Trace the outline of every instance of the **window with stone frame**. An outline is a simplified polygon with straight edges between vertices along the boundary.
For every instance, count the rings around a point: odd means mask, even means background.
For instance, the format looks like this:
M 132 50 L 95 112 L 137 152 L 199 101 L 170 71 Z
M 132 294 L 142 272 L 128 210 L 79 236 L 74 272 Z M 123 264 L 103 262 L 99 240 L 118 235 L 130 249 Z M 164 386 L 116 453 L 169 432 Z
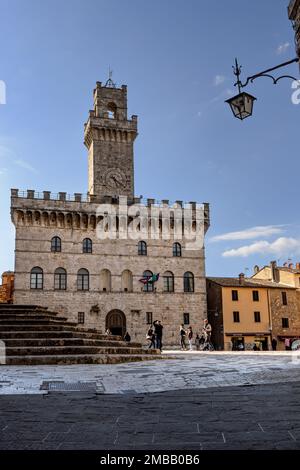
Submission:
M 153 282 L 145 282 L 143 286 L 143 291 L 146 292 L 153 292 L 154 290 L 154 286 Z M 143 278 L 151 278 L 153 274 L 151 271 L 147 270 L 143 272 Z
M 147 256 L 147 243 L 144 241 L 140 241 L 138 244 L 138 255 L 143 256 Z
M 181 244 L 177 242 L 173 244 L 173 256 L 176 257 L 181 257 L 182 255 L 182 253 Z
M 151 312 L 146 312 L 146 322 L 148 325 L 152 325 L 153 321 L 153 313 Z
M 78 312 L 78 324 L 83 324 L 85 321 L 85 312 Z
M 51 243 L 51 252 L 61 252 L 61 238 L 57 236 L 56 236 L 52 238 Z
M 43 289 L 43 270 L 39 267 L 35 267 L 31 270 L 30 277 L 30 288 L 33 289 Z
M 183 316 L 183 324 L 185 325 L 189 325 L 190 323 L 190 314 L 188 313 L 184 313 Z
M 287 304 L 288 306 L 287 294 L 286 292 L 282 292 L 281 294 L 282 298 L 282 305 L 286 306 Z
M 65 269 L 63 268 L 58 268 L 55 270 L 54 277 L 54 289 L 57 290 L 66 290 L 67 288 L 67 273 Z
M 172 272 L 168 271 L 166 271 L 163 276 L 164 286 L 164 292 L 174 292 L 174 276 Z
M 194 292 L 194 276 L 192 272 L 186 272 L 184 275 L 184 292 Z
M 92 240 L 88 238 L 85 238 L 83 241 L 83 253 L 92 253 Z
M 83 269 L 83 268 L 79 270 L 77 274 L 77 290 L 84 291 L 88 291 L 89 289 L 89 272 L 87 269 Z

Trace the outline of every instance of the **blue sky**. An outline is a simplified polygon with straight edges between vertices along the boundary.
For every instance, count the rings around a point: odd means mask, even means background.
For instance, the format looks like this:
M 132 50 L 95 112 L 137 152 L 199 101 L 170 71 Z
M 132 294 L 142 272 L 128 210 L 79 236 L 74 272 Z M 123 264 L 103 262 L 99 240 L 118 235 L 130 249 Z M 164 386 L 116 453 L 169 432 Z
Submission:
M 224 102 L 233 91 L 232 65 L 236 55 L 243 65 L 244 77 L 294 57 L 293 31 L 287 16 L 287 0 L 231 0 L 211 2 L 204 0 L 44 0 L 0 0 L 1 12 L 0 47 L 0 79 L 6 83 L 6 105 L 0 105 L 0 272 L 13 267 L 14 232 L 9 213 L 10 188 L 76 192 L 87 192 L 87 156 L 83 141 L 83 125 L 92 106 L 92 91 L 96 81 L 106 81 L 110 65 L 117 85 L 128 84 L 129 114 L 139 115 L 139 134 L 135 147 L 135 194 L 162 199 L 211 202 L 211 227 L 206 237 L 207 275 L 235 275 L 244 270 L 249 274 L 255 264 L 262 265 L 273 259 L 283 262 L 289 259 L 300 261 L 299 182 L 299 121 L 300 105 L 292 104 L 291 81 L 282 81 L 276 87 L 267 79 L 258 80 L 246 90 L 258 97 L 253 117 L 241 122 L 234 118 Z M 288 72 L 298 77 L 298 65 L 291 65 Z

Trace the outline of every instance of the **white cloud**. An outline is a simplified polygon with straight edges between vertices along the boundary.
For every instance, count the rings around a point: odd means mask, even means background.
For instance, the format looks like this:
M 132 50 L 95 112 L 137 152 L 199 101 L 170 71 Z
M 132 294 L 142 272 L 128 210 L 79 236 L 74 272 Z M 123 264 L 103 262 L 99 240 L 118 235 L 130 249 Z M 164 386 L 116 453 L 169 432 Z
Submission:
M 254 238 L 268 237 L 274 235 L 279 234 L 283 232 L 282 226 L 275 226 L 271 225 L 269 226 L 258 226 L 246 229 L 241 231 L 231 232 L 212 237 L 209 241 L 224 241 L 239 240 L 256 239 Z
M 247 257 L 254 254 L 270 254 L 275 255 L 279 257 L 286 255 L 300 255 L 300 240 L 293 238 L 281 237 L 272 242 L 264 241 L 253 242 L 253 244 L 240 247 L 236 249 L 231 249 L 223 252 L 222 257 Z
M 19 160 L 15 160 L 14 163 L 20 167 L 28 170 L 34 173 L 38 173 L 38 172 L 35 168 L 25 161 L 21 159 L 17 159 Z
M 276 51 L 278 55 L 284 54 L 291 45 L 289 42 L 284 42 L 286 43 L 281 44 L 278 46 Z
M 226 79 L 226 77 L 222 75 L 216 75 L 214 78 L 214 86 L 218 86 L 222 84 Z

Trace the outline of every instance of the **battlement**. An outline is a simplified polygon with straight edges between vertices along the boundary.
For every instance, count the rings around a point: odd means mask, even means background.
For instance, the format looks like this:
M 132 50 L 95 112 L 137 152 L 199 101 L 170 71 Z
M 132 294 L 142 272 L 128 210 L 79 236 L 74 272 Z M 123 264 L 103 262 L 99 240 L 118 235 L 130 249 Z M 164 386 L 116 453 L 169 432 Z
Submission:
M 98 196 L 79 193 L 69 194 L 65 192 L 53 193 L 49 191 L 37 191 L 30 189 L 24 190 L 20 190 L 17 188 L 12 188 L 11 191 L 12 207 L 17 206 L 19 200 L 31 201 L 33 206 L 33 201 L 43 201 L 43 207 L 46 207 L 45 201 L 51 205 L 51 202 L 70 203 L 102 204 L 110 204 L 115 205 L 124 204 L 127 199 L 127 205 L 133 205 L 135 204 L 150 207 L 154 206 L 160 208 L 183 208 L 185 207 L 193 210 L 202 208 L 207 214 L 207 218 L 209 215 L 209 204 L 205 203 L 199 204 L 193 201 L 185 202 L 181 200 L 171 201 L 167 199 L 159 200 L 152 198 L 143 198 L 142 196 L 130 198 L 127 198 L 123 196 L 111 197 L 113 196 Z

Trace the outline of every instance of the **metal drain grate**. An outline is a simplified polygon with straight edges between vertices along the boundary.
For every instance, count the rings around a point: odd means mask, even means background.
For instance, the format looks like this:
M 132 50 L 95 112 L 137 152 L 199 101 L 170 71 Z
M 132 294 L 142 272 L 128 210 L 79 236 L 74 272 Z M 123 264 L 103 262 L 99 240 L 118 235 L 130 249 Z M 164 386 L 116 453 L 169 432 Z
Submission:
M 97 386 L 96 382 L 65 382 L 61 381 L 46 382 L 44 381 L 41 386 L 40 390 L 63 392 L 75 392 L 83 391 L 96 392 L 97 388 Z

